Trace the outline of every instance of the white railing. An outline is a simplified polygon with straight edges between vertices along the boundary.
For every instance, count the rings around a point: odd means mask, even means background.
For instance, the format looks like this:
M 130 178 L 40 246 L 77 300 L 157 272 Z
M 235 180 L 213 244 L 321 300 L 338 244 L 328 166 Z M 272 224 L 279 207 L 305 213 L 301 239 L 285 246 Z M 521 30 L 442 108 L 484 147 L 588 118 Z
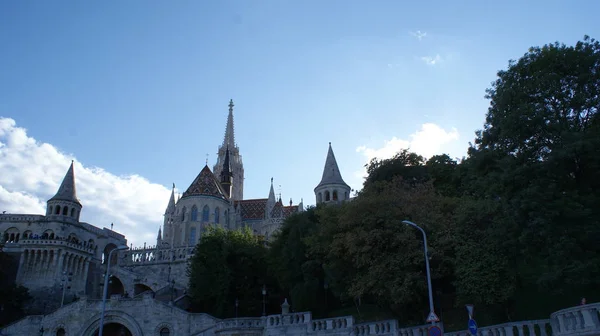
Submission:
M 600 320 L 599 316 L 600 312 L 600 303 L 593 303 L 569 308 L 558 311 L 552 314 L 550 319 L 551 321 L 553 332 L 553 336 L 560 336 L 575 335 L 579 336 L 594 335 L 600 335 Z

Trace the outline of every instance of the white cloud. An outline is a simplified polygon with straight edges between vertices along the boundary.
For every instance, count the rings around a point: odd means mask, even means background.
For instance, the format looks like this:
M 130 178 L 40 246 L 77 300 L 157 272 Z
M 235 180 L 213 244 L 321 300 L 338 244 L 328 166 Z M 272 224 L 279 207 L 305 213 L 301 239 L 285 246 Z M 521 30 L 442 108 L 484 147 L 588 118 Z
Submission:
M 424 56 L 420 58 L 423 61 L 427 64 L 432 66 L 440 63 L 443 61 L 442 57 L 438 54 L 434 56 Z
M 383 159 L 390 158 L 402 150 L 406 149 L 428 158 L 434 155 L 442 154 L 447 145 L 459 139 L 459 134 L 457 129 L 453 128 L 448 131 L 433 123 L 426 123 L 422 125 L 420 130 L 410 135 L 410 140 L 400 139 L 394 136 L 389 140 L 385 142 L 383 146 L 379 148 L 370 148 L 366 146 L 359 146 L 356 151 L 363 154 L 365 158 L 365 163 L 368 163 L 372 158 Z M 366 169 L 355 172 L 355 176 L 361 178 L 366 177 Z
M 416 38 L 420 41 L 421 40 L 427 36 L 427 34 L 426 32 L 422 32 L 419 30 L 415 31 L 417 32 L 410 32 L 410 35 L 414 36 Z
M 152 183 L 139 175 L 117 176 L 97 167 L 85 167 L 71 155 L 62 152 L 50 144 L 39 142 L 29 136 L 24 128 L 18 127 L 13 119 L 0 117 L 0 212 L 41 214 L 45 213 L 46 201 L 55 194 L 69 166 L 71 160 L 75 160 L 75 170 L 77 194 L 83 206 L 81 220 L 102 228 L 114 223 L 114 230 L 126 235 L 129 243 L 139 246 L 146 242 L 150 245 L 154 245 L 158 228 L 162 223 L 162 216 L 170 195 L 170 190 L 162 185 Z

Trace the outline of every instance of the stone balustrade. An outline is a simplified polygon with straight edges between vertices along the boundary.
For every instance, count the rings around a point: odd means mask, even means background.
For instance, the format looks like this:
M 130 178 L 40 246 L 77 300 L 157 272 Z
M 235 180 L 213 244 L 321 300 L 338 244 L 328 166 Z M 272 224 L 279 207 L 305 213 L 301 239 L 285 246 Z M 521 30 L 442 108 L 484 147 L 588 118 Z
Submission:
M 353 328 L 353 318 L 349 316 L 344 317 L 340 317 L 324 319 L 317 320 L 313 320 L 310 326 L 310 330 L 314 332 L 319 331 L 341 329 Z
M 361 335 L 395 335 L 398 330 L 398 320 L 384 320 L 386 321 L 381 321 L 364 323 L 358 324 L 354 326 L 354 335 L 360 336 Z
M 267 317 L 267 321 L 266 328 L 273 327 L 278 327 L 286 325 L 290 325 L 301 324 L 309 323 L 312 319 L 311 313 L 307 312 L 303 312 L 299 313 L 295 313 L 275 315 L 271 315 Z
M 546 320 L 535 320 L 512 322 L 478 328 L 478 335 L 485 336 L 505 335 L 508 336 L 518 335 L 539 336 L 546 336 L 551 335 L 555 336 L 550 325 L 550 319 Z M 444 334 L 448 336 L 469 336 L 472 334 L 467 330 L 466 330 L 456 332 L 446 333 Z
M 184 261 L 193 255 L 193 247 L 162 248 L 153 246 L 154 247 L 133 247 L 128 250 L 120 252 L 121 258 L 119 258 L 119 265 L 124 266 L 133 266 L 140 265 L 170 263 L 176 261 Z
M 600 311 L 600 303 L 596 303 L 592 304 L 587 304 L 560 310 L 552 314 L 550 319 L 553 331 L 553 336 L 560 336 L 575 335 L 579 336 L 596 335 L 600 335 L 600 321 L 599 317 Z
M 50 239 L 22 239 L 18 241 L 18 245 L 24 248 L 29 247 L 37 247 L 41 245 L 52 246 L 62 246 L 67 247 L 88 253 L 92 254 L 94 253 L 94 249 L 83 245 L 74 243 L 66 240 Z
M 228 331 L 256 329 L 262 330 L 264 327 L 264 318 L 234 318 L 232 319 L 226 319 L 222 320 L 216 324 L 215 331 L 217 333 L 222 333 Z

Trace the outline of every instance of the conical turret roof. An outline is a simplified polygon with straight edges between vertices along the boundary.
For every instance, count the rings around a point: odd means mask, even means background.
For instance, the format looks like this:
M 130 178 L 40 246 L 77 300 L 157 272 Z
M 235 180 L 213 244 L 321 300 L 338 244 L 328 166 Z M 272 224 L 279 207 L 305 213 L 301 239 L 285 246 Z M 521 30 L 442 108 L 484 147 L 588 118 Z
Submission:
M 334 153 L 330 142 L 329 147 L 324 168 L 321 181 L 320 182 L 315 189 L 323 185 L 336 184 L 340 184 L 348 186 L 343 179 L 340 172 Z
M 81 206 L 81 204 L 76 195 L 76 189 L 74 171 L 74 161 L 72 161 L 70 166 L 56 194 L 50 199 L 48 201 L 60 200 L 63 201 L 69 201 L 77 204 Z

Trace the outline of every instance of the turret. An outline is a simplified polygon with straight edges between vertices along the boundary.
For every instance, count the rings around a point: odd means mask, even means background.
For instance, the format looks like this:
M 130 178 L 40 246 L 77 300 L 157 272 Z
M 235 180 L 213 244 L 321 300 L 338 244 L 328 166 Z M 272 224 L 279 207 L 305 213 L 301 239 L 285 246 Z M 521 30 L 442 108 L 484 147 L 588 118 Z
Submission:
M 271 178 L 271 184 L 266 206 L 265 210 L 266 212 L 266 218 L 270 218 L 271 216 L 272 211 L 275 206 L 277 201 L 275 197 L 274 189 L 273 184 L 273 178 Z
M 76 190 L 74 170 L 74 162 L 72 161 L 70 166 L 56 194 L 52 198 L 47 201 L 47 207 L 46 216 L 62 216 L 71 218 L 77 221 L 79 221 L 82 205 L 78 199 L 76 194 Z
M 317 204 L 325 202 L 341 202 L 349 199 L 351 188 L 344 181 L 342 177 L 330 142 L 322 177 L 321 181 L 314 189 Z
M 227 119 L 223 141 L 218 150 L 217 161 L 213 167 L 214 175 L 220 180 L 222 175 L 222 171 L 225 164 L 225 158 L 227 155 L 227 151 L 229 151 L 229 169 L 232 174 L 231 181 L 231 189 L 228 196 L 232 200 L 243 200 L 244 172 L 242 157 L 240 154 L 240 150 L 235 141 L 233 109 L 234 105 L 233 100 L 230 100 L 229 105 L 229 111 Z
M 227 197 L 230 198 L 232 194 L 233 173 L 231 170 L 230 157 L 230 153 L 228 145 L 226 151 L 226 152 L 220 176 L 221 180 L 221 185 Z

